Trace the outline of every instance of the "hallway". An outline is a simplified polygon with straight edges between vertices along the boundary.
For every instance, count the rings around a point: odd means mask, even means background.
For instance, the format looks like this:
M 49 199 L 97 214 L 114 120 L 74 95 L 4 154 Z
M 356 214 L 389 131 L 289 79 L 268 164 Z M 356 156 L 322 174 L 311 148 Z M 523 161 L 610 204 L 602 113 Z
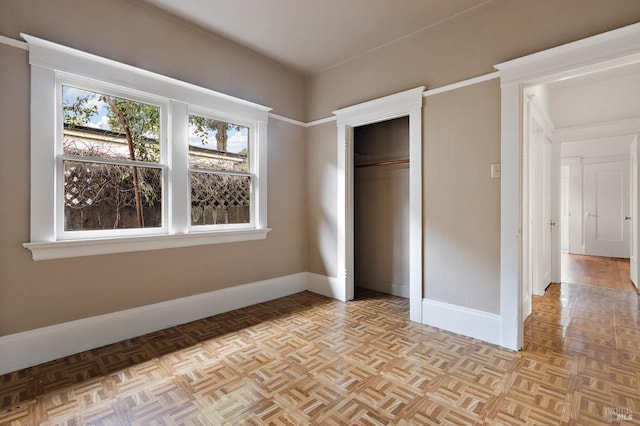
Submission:
M 637 291 L 629 277 L 630 273 L 629 259 L 591 256 L 561 253 L 561 279 L 562 283 L 580 284 L 629 291 Z

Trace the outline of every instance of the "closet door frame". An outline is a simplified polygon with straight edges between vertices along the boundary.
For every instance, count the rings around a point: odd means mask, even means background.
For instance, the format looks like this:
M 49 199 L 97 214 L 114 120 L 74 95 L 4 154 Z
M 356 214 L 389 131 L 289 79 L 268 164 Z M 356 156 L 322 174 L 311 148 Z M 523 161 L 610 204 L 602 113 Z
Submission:
M 424 86 L 341 109 L 333 112 L 337 119 L 337 261 L 338 299 L 345 301 L 353 300 L 354 296 L 354 147 L 353 128 L 401 117 L 409 116 L 409 217 L 410 239 L 409 243 L 410 309 L 410 321 L 422 322 L 423 265 L 422 198 L 422 109 Z

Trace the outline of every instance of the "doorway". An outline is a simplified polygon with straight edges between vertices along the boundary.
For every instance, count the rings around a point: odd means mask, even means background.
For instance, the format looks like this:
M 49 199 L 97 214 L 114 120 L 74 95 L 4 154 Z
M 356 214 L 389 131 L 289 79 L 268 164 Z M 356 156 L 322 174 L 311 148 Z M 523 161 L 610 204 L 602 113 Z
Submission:
M 631 212 L 632 199 L 637 203 L 637 194 L 630 190 L 638 186 L 632 179 L 632 157 L 636 136 L 618 124 L 637 114 L 636 107 L 630 98 L 640 95 L 640 91 L 633 88 L 640 85 L 640 66 L 632 64 L 581 76 L 524 88 L 523 123 L 523 241 L 522 317 L 523 321 L 531 312 L 531 295 L 542 296 L 546 287 L 552 283 L 568 282 L 576 284 L 588 284 L 629 289 L 630 281 L 629 259 L 637 220 Z M 580 106 L 587 98 L 590 104 L 588 110 L 581 110 Z
M 353 191 L 354 173 L 354 129 L 359 126 L 371 124 L 405 116 L 409 118 L 409 250 L 409 291 L 410 321 L 422 322 L 423 287 L 422 252 L 423 245 L 422 232 L 422 110 L 424 85 L 416 88 L 335 111 L 337 122 L 337 160 L 336 164 L 337 182 L 337 279 L 338 299 L 345 301 L 352 300 L 355 292 L 354 279 L 354 196 Z
M 522 104 L 524 90 L 528 87 L 554 81 L 567 80 L 605 70 L 611 70 L 627 65 L 640 63 L 640 24 L 634 24 L 619 29 L 496 65 L 500 72 L 501 86 L 501 153 L 502 169 L 501 194 L 501 346 L 518 350 L 523 346 L 523 282 L 525 235 L 523 231 L 523 163 L 523 127 Z M 625 130 L 626 135 L 640 133 L 640 121 L 636 118 L 628 118 L 612 125 L 592 126 L 589 130 L 594 134 Z M 554 135 L 558 140 L 574 138 L 575 134 Z M 633 230 L 637 229 L 636 223 L 632 223 Z M 632 247 L 632 255 L 638 251 Z M 637 222 L 637 215 L 631 220 Z M 590 107 L 586 101 L 583 106 Z
M 354 128 L 354 284 L 357 289 L 367 289 L 406 298 L 410 295 L 409 274 L 409 117 L 407 116 Z M 356 291 L 355 297 L 363 293 Z
M 632 188 L 637 187 L 637 172 L 635 177 L 629 172 L 636 166 L 632 161 L 631 151 L 634 146 L 634 136 L 624 136 L 581 142 L 565 143 L 562 147 L 562 167 L 564 174 L 560 203 L 565 206 L 570 214 L 562 219 L 561 282 L 594 286 L 621 290 L 634 291 L 630 267 L 634 234 L 632 224 L 634 215 L 631 210 Z

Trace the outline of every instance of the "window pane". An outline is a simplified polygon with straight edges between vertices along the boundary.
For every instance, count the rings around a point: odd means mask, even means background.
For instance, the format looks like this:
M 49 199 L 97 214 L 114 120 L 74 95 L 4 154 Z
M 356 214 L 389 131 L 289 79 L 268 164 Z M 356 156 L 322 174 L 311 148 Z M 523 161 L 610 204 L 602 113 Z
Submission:
M 196 115 L 189 115 L 189 167 L 231 171 L 248 171 L 249 128 L 243 126 Z
M 190 174 L 191 190 L 191 225 L 234 224 L 250 223 L 251 189 L 251 178 L 247 176 L 226 175 L 209 173 L 194 172 Z
M 65 231 L 71 231 L 162 227 L 162 169 L 138 167 L 86 162 L 64 161 L 64 191 Z
M 64 130 L 63 149 L 65 154 L 71 155 L 153 162 L 160 162 L 159 142 L 160 138 L 160 107 L 130 100 L 88 91 L 63 85 L 62 92 L 64 119 Z

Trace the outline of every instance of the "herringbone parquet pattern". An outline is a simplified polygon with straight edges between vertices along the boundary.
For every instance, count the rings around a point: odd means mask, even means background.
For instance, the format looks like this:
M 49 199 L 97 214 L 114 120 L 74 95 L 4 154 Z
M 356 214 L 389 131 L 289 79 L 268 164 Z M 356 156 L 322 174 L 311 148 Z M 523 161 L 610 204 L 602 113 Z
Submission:
M 334 425 L 436 425 L 581 425 L 640 424 L 640 342 L 638 300 L 636 293 L 567 284 L 551 286 L 544 297 L 534 299 L 534 312 L 525 324 L 525 349 L 518 353 L 408 321 L 408 300 L 367 291 L 358 300 L 346 304 L 306 292 L 194 322 L 0 376 L 0 424 L 36 425 L 81 424 L 120 425 L 220 425 L 225 424 Z

